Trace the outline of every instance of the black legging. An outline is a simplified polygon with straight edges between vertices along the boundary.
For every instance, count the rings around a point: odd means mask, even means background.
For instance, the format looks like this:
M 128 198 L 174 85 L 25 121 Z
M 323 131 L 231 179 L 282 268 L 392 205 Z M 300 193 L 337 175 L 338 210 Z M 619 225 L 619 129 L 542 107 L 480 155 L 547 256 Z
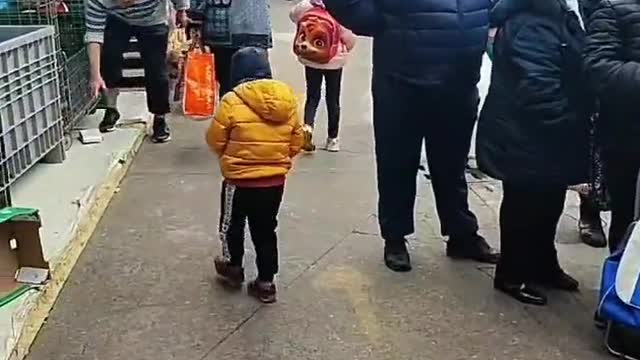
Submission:
M 304 117 L 305 124 L 313 127 L 315 123 L 316 112 L 320 102 L 321 96 L 321 90 L 323 79 L 325 80 L 326 94 L 326 102 L 328 114 L 328 137 L 332 139 L 337 138 L 339 133 L 340 111 L 340 101 L 341 89 L 342 69 L 334 70 L 322 70 L 306 67 L 305 71 L 307 94 Z

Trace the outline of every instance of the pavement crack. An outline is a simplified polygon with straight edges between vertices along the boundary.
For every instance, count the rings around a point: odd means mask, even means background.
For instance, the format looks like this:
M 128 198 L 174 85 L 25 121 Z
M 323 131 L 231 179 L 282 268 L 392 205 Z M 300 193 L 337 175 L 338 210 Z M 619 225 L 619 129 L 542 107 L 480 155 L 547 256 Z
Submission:
M 353 229 L 351 233 L 351 234 L 356 235 L 373 236 L 377 236 L 377 233 L 372 232 L 368 231 L 365 231 L 357 229 Z
M 353 230 L 346 235 L 335 243 L 307 266 L 294 278 L 288 284 L 284 286 L 285 289 L 289 289 L 303 276 L 311 269 L 314 267 L 336 248 L 343 243 L 352 235 L 358 230 Z M 365 222 L 375 217 L 375 215 L 371 214 L 365 219 Z
M 265 305 L 260 305 L 240 322 L 227 334 L 218 341 L 201 357 L 197 360 L 204 360 L 221 346 L 229 339 L 241 330 L 245 324 L 252 320 L 255 316 Z M 346 241 L 349 237 L 355 233 L 359 233 L 355 228 L 335 243 L 301 271 L 295 278 L 291 280 L 288 284 L 284 285 L 284 289 L 288 289 L 294 285 L 297 281 L 329 254 L 340 245 Z M 371 214 L 365 218 L 365 222 L 375 217 L 375 214 Z
M 265 305 L 260 305 L 246 317 L 231 331 L 223 337 L 210 348 L 203 356 L 198 359 L 200 360 L 204 360 L 230 338 L 243 328 L 242 327 L 254 317 Z
M 492 212 L 494 216 L 498 216 L 499 215 L 496 211 L 486 199 L 472 186 L 469 186 L 469 190 L 477 197 L 484 206 Z

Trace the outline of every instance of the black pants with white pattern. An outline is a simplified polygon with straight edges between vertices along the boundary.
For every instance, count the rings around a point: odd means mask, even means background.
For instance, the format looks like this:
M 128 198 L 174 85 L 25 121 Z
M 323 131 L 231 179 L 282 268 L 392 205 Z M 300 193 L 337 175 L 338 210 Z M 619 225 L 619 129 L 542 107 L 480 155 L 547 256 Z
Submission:
M 252 188 L 240 187 L 224 182 L 222 187 L 221 198 L 221 210 L 219 228 L 220 239 L 222 243 L 223 255 L 232 265 L 241 267 L 243 265 L 245 225 L 248 221 L 251 238 L 256 252 L 256 263 L 258 271 L 258 280 L 271 283 L 278 272 L 278 253 L 276 229 L 277 225 L 277 218 L 284 191 L 284 186 L 280 186 L 260 188 Z

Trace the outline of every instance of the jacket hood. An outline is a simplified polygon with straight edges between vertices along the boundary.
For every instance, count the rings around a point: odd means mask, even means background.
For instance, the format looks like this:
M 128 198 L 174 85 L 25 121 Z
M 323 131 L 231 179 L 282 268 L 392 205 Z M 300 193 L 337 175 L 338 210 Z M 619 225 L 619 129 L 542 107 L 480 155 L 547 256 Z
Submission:
M 298 108 L 297 98 L 293 90 L 286 84 L 280 81 L 268 79 L 257 80 L 246 82 L 236 87 L 233 91 L 248 107 L 265 121 L 276 123 L 287 123 L 294 115 Z
M 563 14 L 568 8 L 565 0 L 498 0 L 494 2 L 490 15 L 490 21 L 491 27 L 500 27 L 510 18 L 522 12 L 527 11 L 533 12 L 541 15 L 552 16 L 554 17 Z
M 238 50 L 233 56 L 231 62 L 231 84 L 233 88 L 245 82 L 262 79 L 272 79 L 272 74 L 267 51 L 263 49 L 254 47 L 249 47 Z

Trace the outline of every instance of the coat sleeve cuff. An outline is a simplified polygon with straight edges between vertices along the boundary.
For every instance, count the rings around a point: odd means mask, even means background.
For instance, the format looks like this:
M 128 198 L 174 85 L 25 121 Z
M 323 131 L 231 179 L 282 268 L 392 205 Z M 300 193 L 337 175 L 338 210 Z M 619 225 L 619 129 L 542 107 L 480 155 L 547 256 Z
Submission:
M 175 10 L 179 11 L 186 10 L 190 9 L 190 1 L 188 0 L 173 0 L 173 2 Z
M 98 43 L 102 44 L 104 41 L 104 33 L 102 32 L 87 32 L 85 35 L 85 42 L 88 43 Z

